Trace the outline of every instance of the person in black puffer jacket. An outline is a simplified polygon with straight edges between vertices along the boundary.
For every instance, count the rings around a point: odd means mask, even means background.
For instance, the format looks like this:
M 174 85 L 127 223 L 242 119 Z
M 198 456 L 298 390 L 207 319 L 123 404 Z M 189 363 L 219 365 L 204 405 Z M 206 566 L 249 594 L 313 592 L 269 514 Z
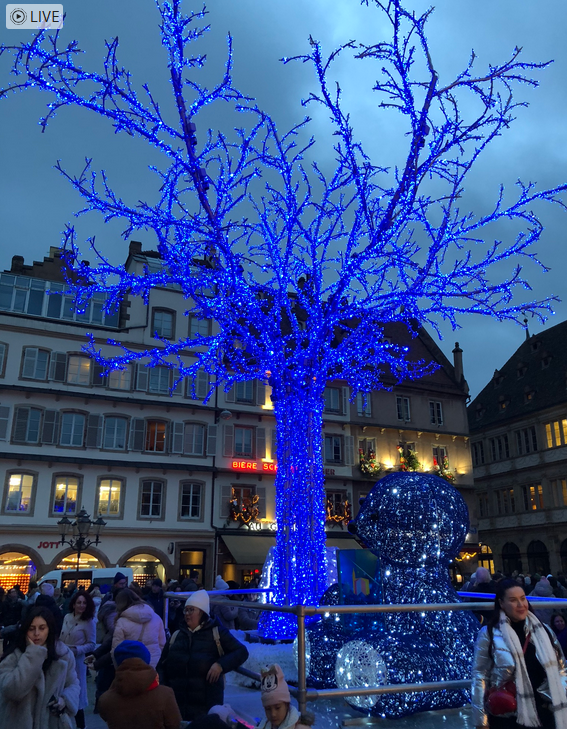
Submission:
M 188 721 L 204 717 L 213 706 L 223 704 L 224 696 L 224 674 L 242 665 L 248 659 L 248 650 L 225 628 L 219 624 L 217 620 L 210 618 L 209 595 L 201 589 L 189 597 L 185 604 L 184 615 L 185 621 L 179 630 L 174 633 L 164 648 L 157 669 L 161 683 L 173 689 L 183 720 Z

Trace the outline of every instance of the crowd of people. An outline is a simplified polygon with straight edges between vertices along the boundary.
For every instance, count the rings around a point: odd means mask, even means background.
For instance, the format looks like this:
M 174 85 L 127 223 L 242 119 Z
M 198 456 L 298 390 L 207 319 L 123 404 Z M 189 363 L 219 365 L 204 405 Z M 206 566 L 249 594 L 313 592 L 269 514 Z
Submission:
M 194 573 L 180 584 L 171 581 L 164 587 L 160 579 L 151 580 L 142 588 L 117 571 L 111 589 L 73 585 L 63 594 L 50 583 L 30 583 L 26 596 L 16 586 L 0 597 L 0 621 L 3 649 L 0 665 L 0 729 L 86 729 L 85 710 L 89 704 L 87 676 L 93 674 L 96 687 L 94 712 L 99 713 L 110 729 L 176 729 L 185 726 L 195 729 L 225 729 L 238 726 L 237 713 L 224 703 L 224 675 L 245 663 L 249 650 L 231 633 L 235 629 L 252 630 L 258 625 L 255 612 L 232 604 L 232 596 L 219 597 L 218 604 L 211 604 L 209 595 L 198 583 L 198 573 Z M 279 688 L 275 693 L 273 679 L 262 683 L 262 701 L 267 716 L 259 725 L 264 729 L 302 729 L 310 717 L 301 717 L 291 703 L 287 686 L 279 665 L 271 668 Z M 192 593 L 187 599 L 171 600 L 165 626 L 165 591 Z M 223 591 L 238 587 L 217 577 L 214 589 Z

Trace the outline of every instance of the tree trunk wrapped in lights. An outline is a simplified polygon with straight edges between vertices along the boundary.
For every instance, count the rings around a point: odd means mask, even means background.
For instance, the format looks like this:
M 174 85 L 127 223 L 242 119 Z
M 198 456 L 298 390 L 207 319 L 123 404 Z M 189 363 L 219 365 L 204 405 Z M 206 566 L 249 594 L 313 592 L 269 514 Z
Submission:
M 208 375 L 211 390 L 255 378 L 272 383 L 278 434 L 276 603 L 317 603 L 324 586 L 324 497 L 321 446 L 321 417 L 325 384 L 337 378 L 349 384 L 353 396 L 425 376 L 436 368 L 431 362 L 412 362 L 407 349 L 384 339 L 383 325 L 398 321 L 415 334 L 424 324 L 436 330 L 442 320 L 456 327 L 458 317 L 467 312 L 520 322 L 528 311 L 542 318 L 552 301 L 515 301 L 514 292 L 527 287 L 518 262 L 537 262 L 531 247 L 541 236 L 542 226 L 533 209 L 538 200 L 560 204 L 565 185 L 540 191 L 531 183 L 518 183 L 516 198 L 509 201 L 501 187 L 490 211 L 466 211 L 462 195 L 467 174 L 489 143 L 506 130 L 522 103 L 513 101 L 512 89 L 516 84 L 537 85 L 530 75 L 546 65 L 522 62 L 519 48 L 504 62 L 475 73 L 475 54 L 457 78 L 441 81 L 424 31 L 431 12 L 418 17 L 399 0 L 368 0 L 389 24 L 391 36 L 366 47 L 350 41 L 327 55 L 313 38 L 308 53 L 294 59 L 314 66 L 317 88 L 303 104 L 323 106 L 334 131 L 321 145 L 308 136 L 309 118 L 282 135 L 271 117 L 232 85 L 232 41 L 225 73 L 214 89 L 199 83 L 206 10 L 183 13 L 180 0 L 158 0 L 162 44 L 167 52 L 172 91 L 171 108 L 160 105 L 146 84 L 139 98 L 132 75 L 117 63 L 118 39 L 109 40 L 103 70 L 90 72 L 78 63 L 79 46 L 74 42 L 62 47 L 58 33 L 43 32 L 17 46 L 1 46 L 2 55 L 14 55 L 12 82 L 0 94 L 33 88 L 49 95 L 48 112 L 41 122 L 43 130 L 61 107 L 77 105 L 102 116 L 120 133 L 143 139 L 163 154 L 164 165 L 155 168 L 160 187 L 155 201 L 130 204 L 115 193 L 105 174 L 96 177 L 90 162 L 75 176 L 57 167 L 86 201 L 84 210 L 126 220 L 125 237 L 138 230 L 153 231 L 164 268 L 138 275 L 100 255 L 94 267 L 81 259 L 74 229 L 68 226 L 64 237 L 71 274 L 68 280 L 80 311 L 94 294 L 105 291 L 107 311 L 115 310 L 126 297 L 141 296 L 147 304 L 152 287 L 173 284 L 184 294 L 189 315 L 217 322 L 212 334 L 173 342 L 157 337 L 156 346 L 143 352 L 125 349 L 110 359 L 92 341 L 86 350 L 108 369 L 123 369 L 132 361 L 176 370 L 176 383 Z M 372 161 L 359 139 L 332 74 L 345 57 L 378 64 L 377 107 L 396 109 L 407 152 L 397 168 L 387 169 Z M 223 131 L 197 134 L 199 112 L 221 101 Z M 516 224 L 515 240 L 491 240 L 489 226 L 500 221 Z M 281 620 L 281 636 L 290 634 L 290 625 Z M 231 129 L 230 105 L 240 126 Z M 489 275 L 498 266 L 498 279 Z

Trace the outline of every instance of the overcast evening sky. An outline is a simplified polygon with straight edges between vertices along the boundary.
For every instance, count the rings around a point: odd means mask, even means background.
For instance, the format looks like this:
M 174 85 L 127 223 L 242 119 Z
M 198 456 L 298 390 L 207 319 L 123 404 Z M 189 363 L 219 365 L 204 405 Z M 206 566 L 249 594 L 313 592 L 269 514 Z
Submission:
M 476 52 L 478 69 L 507 60 L 516 45 L 523 47 L 525 61 L 555 60 L 552 66 L 537 74 L 539 89 L 518 88 L 515 99 L 529 102 L 507 134 L 494 142 L 470 180 L 466 192 L 467 205 L 480 214 L 493 205 L 501 181 L 510 190 L 517 179 L 536 181 L 541 187 L 553 187 L 567 180 L 567 42 L 567 2 L 556 0 L 439 0 L 428 27 L 433 60 L 442 77 L 454 75 L 465 66 L 472 48 Z M 0 102 L 0 271 L 9 268 L 13 254 L 24 255 L 27 264 L 46 256 L 50 246 L 60 245 L 63 227 L 83 205 L 53 166 L 59 158 L 68 172 L 79 172 L 85 157 L 92 157 L 95 169 L 106 169 L 116 191 L 127 201 L 156 198 L 155 177 L 147 171 L 147 164 L 160 162 L 141 141 L 115 134 L 105 121 L 79 109 L 63 109 L 43 135 L 37 123 L 48 99 L 39 93 L 18 94 Z M 209 20 L 212 26 L 206 42 L 210 73 L 222 73 L 228 31 L 234 37 L 234 75 L 236 87 L 259 101 L 284 130 L 305 115 L 299 101 L 315 88 L 312 70 L 307 64 L 280 64 L 279 58 L 308 52 L 309 34 L 329 49 L 351 39 L 373 44 L 384 38 L 384 25 L 378 12 L 350 0 L 211 0 Z M 153 0 L 100 0 L 90 3 L 74 0 L 65 2 L 66 22 L 63 39 L 76 38 L 86 54 L 82 67 L 100 69 L 105 40 L 118 35 L 120 42 L 119 58 L 140 83 L 146 80 L 163 103 L 167 102 L 169 88 L 157 23 L 158 15 Z M 465 373 L 474 397 L 524 339 L 521 327 L 468 316 L 457 333 L 444 330 L 445 338 L 440 345 L 449 358 L 456 339 L 464 350 Z M 369 89 L 380 70 L 358 65 L 342 65 L 336 70 L 355 120 L 355 130 L 371 150 L 374 164 L 403 164 L 403 153 L 391 122 L 376 109 L 376 98 Z M 550 270 L 547 274 L 532 265 L 525 270 L 535 298 L 553 294 L 563 299 L 546 325 L 551 327 L 567 317 L 565 280 L 567 213 L 545 204 L 537 209 L 546 229 L 536 251 Z M 124 226 L 117 223 L 106 225 L 94 214 L 81 218 L 77 226 L 81 240 L 96 234 L 97 244 L 117 262 L 124 261 L 128 245 L 119 237 Z M 7 44 L 25 38 L 29 31 L 0 29 L 0 39 Z M 327 129 L 324 117 L 314 114 L 314 135 L 324 137 Z M 10 83 L 7 59 L 0 59 L 0 87 Z M 140 232 L 134 236 L 147 248 L 156 247 L 152 234 Z M 415 0 L 406 3 L 421 13 L 429 4 Z M 542 329 L 536 322 L 530 322 L 531 334 Z M 329 154 L 326 139 L 320 154 Z M 222 115 L 222 105 L 214 113 Z

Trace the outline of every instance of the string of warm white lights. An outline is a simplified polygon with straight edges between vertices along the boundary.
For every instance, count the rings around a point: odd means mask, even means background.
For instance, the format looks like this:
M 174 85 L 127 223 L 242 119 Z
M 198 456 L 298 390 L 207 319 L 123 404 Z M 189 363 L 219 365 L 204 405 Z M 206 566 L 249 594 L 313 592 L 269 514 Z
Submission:
M 13 54 L 13 83 L 1 93 L 34 89 L 49 95 L 48 112 L 41 122 L 43 129 L 64 106 L 77 106 L 105 118 L 117 131 L 145 141 L 163 154 L 164 165 L 155 169 L 159 190 L 154 201 L 129 204 L 114 191 L 104 172 L 98 177 L 89 161 L 77 176 L 58 168 L 85 200 L 84 211 L 126 220 L 125 238 L 135 231 L 153 231 L 163 267 L 137 274 L 100 255 L 94 268 L 81 259 L 73 227 L 65 232 L 70 289 L 76 293 L 79 312 L 99 291 L 107 294 L 106 311 L 115 311 L 124 299 L 139 296 L 147 303 L 152 287 L 173 285 L 184 294 L 189 315 L 216 322 L 211 335 L 171 342 L 158 337 L 154 348 L 133 351 L 111 340 L 122 352 L 110 358 L 92 341 L 87 351 L 109 369 L 119 369 L 136 359 L 150 367 L 161 365 L 177 371 L 176 385 L 205 371 L 212 390 L 257 378 L 271 385 L 278 433 L 276 489 L 277 547 L 274 568 L 275 602 L 317 604 L 325 587 L 325 500 L 321 433 L 324 386 L 331 380 L 344 380 L 354 396 L 431 374 L 434 364 L 412 361 L 409 349 L 385 339 L 383 325 L 398 321 L 413 333 L 426 324 L 436 329 L 442 319 L 456 326 L 460 314 L 471 313 L 516 320 L 549 310 L 550 301 L 515 301 L 514 290 L 527 286 L 517 261 L 537 260 L 529 247 L 540 238 L 542 227 L 532 207 L 536 201 L 559 202 L 566 185 L 543 191 L 519 182 L 515 201 L 500 191 L 493 209 L 475 213 L 460 209 L 466 175 L 489 143 L 507 129 L 522 102 L 514 103 L 510 90 L 519 83 L 535 86 L 530 74 L 545 65 L 522 62 L 519 49 L 506 62 L 475 73 L 473 57 L 461 75 L 441 84 L 424 29 L 431 14 L 416 15 L 397 0 L 372 2 L 390 28 L 391 36 L 366 47 L 350 42 L 327 55 L 314 39 L 308 53 L 294 59 L 314 66 L 318 89 L 303 103 L 322 105 L 333 126 L 329 144 L 318 153 L 321 163 L 309 163 L 319 148 L 308 134 L 309 119 L 280 134 L 273 119 L 233 85 L 231 40 L 224 77 L 211 89 L 198 81 L 205 58 L 206 10 L 182 12 L 180 0 L 157 1 L 172 93 L 172 107 L 160 103 L 146 84 L 138 92 L 132 75 L 117 62 L 118 39 L 108 42 L 101 72 L 84 70 L 76 42 L 61 47 L 59 33 L 43 32 L 17 46 L 1 46 L 1 54 Z M 390 170 L 372 162 L 359 140 L 332 73 L 345 54 L 378 64 L 377 108 L 386 105 L 400 112 L 399 127 L 408 143 L 406 159 Z M 199 111 L 219 101 L 223 131 L 196 134 Z M 502 221 L 518 226 L 515 240 L 486 243 L 488 225 Z M 291 637 L 296 627 L 282 617 L 263 627 L 270 637 Z M 510 263 L 504 278 L 492 282 L 489 271 L 498 266 L 499 274 Z

